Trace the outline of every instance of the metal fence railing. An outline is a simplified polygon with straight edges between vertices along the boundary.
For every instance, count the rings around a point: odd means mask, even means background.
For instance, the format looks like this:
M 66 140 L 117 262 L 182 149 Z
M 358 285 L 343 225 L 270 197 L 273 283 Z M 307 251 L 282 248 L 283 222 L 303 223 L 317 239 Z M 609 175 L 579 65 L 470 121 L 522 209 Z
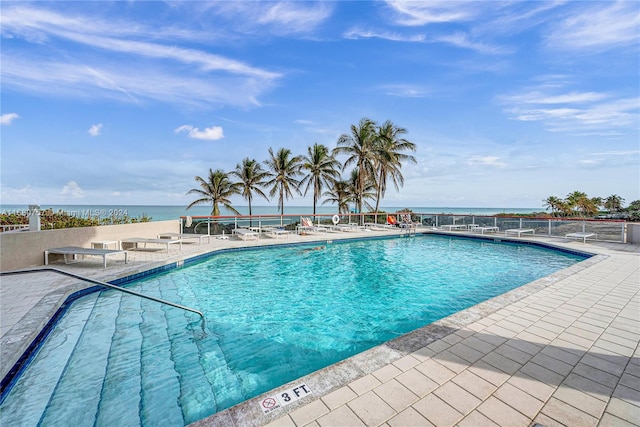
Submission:
M 626 227 L 626 222 L 621 220 L 602 220 L 580 219 L 515 217 L 499 216 L 467 215 L 415 213 L 410 213 L 413 222 L 428 228 L 441 228 L 448 225 L 476 225 L 482 227 L 498 227 L 499 232 L 509 229 L 524 228 L 535 230 L 535 236 L 559 237 L 564 238 L 566 234 L 580 232 L 596 233 L 595 240 L 625 243 Z M 286 215 L 220 216 L 205 216 L 181 217 L 182 233 L 215 235 L 230 234 L 237 228 L 246 228 L 263 229 L 267 227 L 276 227 L 294 231 L 301 222 L 301 218 L 310 218 L 316 225 L 329 225 L 334 223 L 334 215 L 330 214 L 305 215 L 295 214 Z M 393 216 L 397 218 L 403 213 L 353 214 L 338 215 L 339 224 L 385 224 L 388 216 Z

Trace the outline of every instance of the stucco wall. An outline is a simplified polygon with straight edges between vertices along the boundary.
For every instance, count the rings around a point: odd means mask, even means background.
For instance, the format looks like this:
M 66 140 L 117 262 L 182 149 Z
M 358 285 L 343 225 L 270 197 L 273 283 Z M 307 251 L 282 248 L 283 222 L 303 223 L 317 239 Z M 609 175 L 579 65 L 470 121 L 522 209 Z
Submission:
M 91 247 L 91 242 L 106 240 L 119 241 L 129 237 L 157 238 L 157 234 L 180 231 L 180 220 L 170 220 L 168 221 L 155 221 L 143 223 L 62 229 L 33 232 L 29 231 L 0 233 L 0 271 L 5 271 L 44 265 L 44 251 L 48 249 L 69 246 Z
M 627 231 L 626 242 L 632 244 L 640 244 L 640 223 L 628 223 L 626 224 L 627 228 Z

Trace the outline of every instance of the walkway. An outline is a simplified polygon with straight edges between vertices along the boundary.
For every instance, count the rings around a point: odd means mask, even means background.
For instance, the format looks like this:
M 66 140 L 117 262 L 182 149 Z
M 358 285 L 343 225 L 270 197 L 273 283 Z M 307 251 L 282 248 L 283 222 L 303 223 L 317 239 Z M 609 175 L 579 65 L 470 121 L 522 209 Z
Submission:
M 464 426 L 526 426 L 536 423 L 546 426 L 640 425 L 640 247 L 629 245 L 574 242 L 546 238 L 538 240 L 572 248 L 586 250 L 600 255 L 488 301 L 255 398 L 194 424 L 198 426 L 236 425 L 241 426 L 431 426 L 457 425 Z M 4 368 L 65 295 L 84 285 L 49 273 L 3 277 L 0 298 L 2 318 L 2 364 Z M 129 265 L 110 263 L 106 271 L 98 267 L 99 262 L 55 266 L 103 280 L 109 280 L 220 248 L 301 241 L 327 240 L 325 236 L 294 236 L 289 240 L 262 239 L 258 241 L 217 240 L 207 245 L 185 245 L 182 253 L 133 252 Z M 306 384 L 313 393 L 292 404 L 264 415 L 260 405 L 263 399 L 301 383 Z M 346 236 L 330 234 L 330 238 L 387 235 L 391 232 L 375 232 Z

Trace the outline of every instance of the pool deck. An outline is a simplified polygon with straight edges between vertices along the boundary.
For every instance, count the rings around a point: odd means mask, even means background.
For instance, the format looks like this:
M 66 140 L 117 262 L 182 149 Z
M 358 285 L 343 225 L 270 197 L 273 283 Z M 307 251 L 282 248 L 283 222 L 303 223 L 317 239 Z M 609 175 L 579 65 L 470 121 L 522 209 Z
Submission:
M 304 377 L 193 424 L 197 426 L 446 426 L 529 426 L 537 423 L 545 427 L 557 425 L 584 426 L 640 426 L 640 246 L 591 241 L 586 243 L 555 238 L 527 236 L 508 240 L 534 241 L 597 254 L 591 258 Z M 49 272 L 1 277 L 0 295 L 1 365 L 3 377 L 29 343 L 70 293 L 88 286 L 80 281 Z M 56 268 L 104 281 L 109 281 L 219 249 L 305 242 L 323 244 L 329 240 L 393 235 L 396 231 L 353 232 L 301 236 L 291 235 L 289 239 L 231 240 L 213 240 L 208 244 L 184 244 L 183 251 L 131 251 L 129 264 L 111 260 L 104 270 L 99 260 L 67 265 L 51 264 Z M 303 383 L 313 392 L 297 401 L 264 414 L 260 405 L 263 399 Z

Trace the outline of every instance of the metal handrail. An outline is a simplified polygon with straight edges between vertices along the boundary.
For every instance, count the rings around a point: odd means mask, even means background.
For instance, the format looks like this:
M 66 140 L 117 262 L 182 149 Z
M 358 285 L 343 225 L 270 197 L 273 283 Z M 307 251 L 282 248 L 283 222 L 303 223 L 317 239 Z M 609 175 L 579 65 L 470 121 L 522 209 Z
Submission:
M 4 272 L 0 272 L 0 276 L 21 274 L 39 272 L 54 272 L 108 288 L 116 290 L 133 295 L 156 302 L 184 310 L 192 312 L 199 315 L 201 319 L 202 330 L 206 335 L 206 320 L 202 312 L 198 310 L 162 299 L 147 295 L 134 291 L 115 285 L 104 282 L 54 268 L 50 267 L 44 267 L 25 270 L 17 270 Z

